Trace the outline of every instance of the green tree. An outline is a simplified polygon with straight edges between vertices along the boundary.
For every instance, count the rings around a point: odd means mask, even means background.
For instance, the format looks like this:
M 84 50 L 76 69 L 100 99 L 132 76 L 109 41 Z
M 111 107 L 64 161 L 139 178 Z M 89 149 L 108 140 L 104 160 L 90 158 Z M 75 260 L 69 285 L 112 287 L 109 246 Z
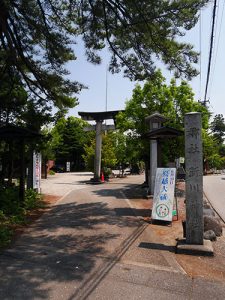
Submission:
M 117 130 L 118 131 L 113 132 L 112 136 L 112 140 L 114 147 L 115 154 L 117 161 L 117 165 L 122 168 L 122 170 L 126 167 L 127 163 L 129 160 L 127 150 L 127 136 L 123 133 Z
M 107 168 L 112 168 L 118 163 L 116 153 L 116 147 L 115 143 L 114 134 L 113 132 L 107 132 L 107 134 L 102 134 L 102 144 L 101 161 L 101 165 L 102 169 Z M 85 148 L 85 153 L 83 154 L 83 158 L 85 162 L 86 168 L 91 171 L 94 171 L 94 167 L 95 149 L 95 138 L 93 135 L 93 138 L 85 145 L 84 150 Z
M 209 136 L 211 141 L 210 144 L 210 156 L 209 154 L 206 161 L 207 163 L 206 170 L 210 169 L 211 168 L 221 169 L 225 167 L 225 147 L 223 143 L 224 142 L 225 128 L 225 122 L 224 118 L 222 114 L 217 114 L 213 119 L 213 120 L 210 125 L 210 131 L 211 131 Z
M 84 155 L 83 153 L 82 157 L 84 160 L 86 169 L 90 171 L 94 172 L 94 167 L 95 149 L 95 137 L 93 137 L 89 142 L 84 145 Z
M 196 75 L 196 71 L 192 64 L 197 62 L 197 54 L 190 44 L 179 42 L 177 38 L 184 35 L 186 30 L 190 30 L 197 23 L 200 9 L 210 1 L 208 0 L 144 1 L 123 1 L 100 0 L 91 1 L 87 0 L 81 1 L 74 0 L 56 1 L 49 0 L 43 1 L 37 0 L 23 1 L 1 0 L 0 5 L 0 49 L 5 51 L 4 62 L 1 66 L 3 71 L 7 64 L 14 66 L 20 74 L 27 88 L 42 101 L 53 102 L 58 108 L 71 107 L 77 103 L 74 95 L 78 93 L 83 86 L 77 82 L 72 82 L 67 78 L 68 72 L 65 66 L 69 61 L 77 59 L 71 46 L 78 36 L 82 36 L 85 44 L 87 59 L 94 63 L 101 63 L 99 52 L 107 46 L 111 52 L 110 70 L 114 73 L 124 69 L 125 75 L 133 79 L 142 79 L 153 75 L 155 68 L 155 60 L 159 59 L 167 65 L 170 70 L 175 70 L 177 75 L 185 74 L 188 78 Z
M 224 118 L 222 114 L 216 114 L 214 118 L 210 125 L 210 128 L 213 134 L 214 139 L 215 139 L 218 144 L 218 145 L 222 145 L 224 140 L 225 130 L 225 122 Z
M 113 142 L 113 132 L 108 131 L 107 134 L 103 135 L 102 150 L 102 168 L 114 168 L 117 163 L 117 159 L 116 155 L 115 146 Z
M 148 147 L 149 141 L 141 137 L 149 130 L 149 126 L 145 121 L 145 117 L 146 117 L 157 111 L 169 119 L 165 124 L 179 129 L 184 129 L 184 114 L 193 111 L 198 111 L 202 113 L 202 118 L 203 128 L 207 129 L 208 125 L 209 113 L 206 108 L 194 100 L 194 95 L 190 86 L 184 81 L 183 81 L 177 86 L 174 78 L 168 86 L 165 81 L 165 79 L 159 70 L 152 80 L 146 82 L 143 87 L 137 85 L 133 91 L 132 97 L 128 102 L 127 100 L 125 111 L 118 116 L 117 121 L 119 127 L 125 131 L 130 130 L 134 139 L 136 139 L 136 144 L 139 145 L 139 158 L 148 158 L 149 149 Z M 175 140 L 168 140 L 163 143 L 163 159 L 164 163 L 172 160 L 177 157 L 184 155 L 184 138 L 181 137 Z
M 122 171 L 128 166 L 137 165 L 140 163 L 139 150 L 139 145 L 135 142 L 137 141 L 131 137 L 128 133 L 125 134 L 117 129 L 116 131 L 110 131 L 106 134 L 102 134 L 102 154 L 101 165 L 102 169 L 120 167 Z M 87 169 L 94 171 L 95 144 L 95 138 L 93 135 L 93 139 L 89 143 L 85 145 L 85 153 L 83 156 Z
M 40 130 L 41 126 L 51 121 L 51 117 L 52 107 L 44 101 L 44 102 L 33 94 L 27 91 L 26 87 L 22 79 L 21 75 L 15 67 L 7 62 L 5 64 L 5 58 L 6 52 L 0 49 L 0 124 L 12 124 L 30 128 L 31 129 L 38 131 Z
M 82 158 L 84 151 L 84 146 L 88 141 L 90 139 L 91 133 L 84 133 L 84 127 L 88 125 L 86 122 L 78 118 L 72 116 L 67 118 L 61 118 L 50 132 L 52 137 L 49 141 L 47 149 L 48 149 L 48 153 L 51 157 L 56 159 L 56 161 L 65 164 L 67 160 L 71 162 L 72 170 L 76 170 L 84 168 L 84 162 Z
M 62 108 L 64 107 L 73 107 L 76 103 L 76 98 L 73 97 L 73 93 L 77 93 L 83 85 L 69 81 L 66 77 L 69 73 L 63 66 L 69 61 L 76 58 L 71 47 L 71 40 L 69 34 L 73 32 L 68 16 L 65 15 L 66 11 L 62 2 L 58 3 L 50 1 L 45 2 L 37 0 L 25 1 L 6 1 L 4 0 L 0 2 L 0 50 L 2 54 L 2 60 L 0 64 L 0 78 L 3 77 L 9 66 L 14 68 L 20 75 L 23 82 L 26 86 L 27 90 L 43 102 L 53 102 L 55 106 Z
M 24 106 L 26 105 L 28 97 L 28 95 L 24 88 L 21 84 L 21 82 L 18 75 L 16 74 L 5 74 L 5 75 L 0 82 L 0 124 L 4 124 L 15 123 L 16 120 L 20 119 L 22 114 L 24 110 Z
M 197 62 L 197 53 L 193 51 L 193 47 L 189 44 L 178 42 L 177 37 L 185 35 L 185 30 L 190 30 L 197 23 L 199 9 L 205 5 L 208 1 L 181 0 L 175 1 L 110 1 L 106 0 L 92 1 L 81 1 L 78 22 L 85 43 L 88 59 L 93 62 L 97 63 L 101 60 L 97 52 L 108 44 L 112 54 L 110 68 L 113 72 L 117 72 L 125 67 L 125 75 L 131 78 L 140 79 L 148 77 L 154 73 L 155 69 L 155 60 L 159 59 L 167 65 L 170 70 L 174 70 L 178 76 L 185 74 L 188 78 L 196 75 L 196 70 L 192 67 L 192 63 Z M 78 1 L 74 1 L 74 8 Z
M 23 112 L 28 99 L 28 94 L 23 85 L 20 75 L 14 67 L 7 64 L 4 67 L 5 52 L 0 49 L 0 124 L 4 124 L 15 123 L 19 119 L 20 119 Z

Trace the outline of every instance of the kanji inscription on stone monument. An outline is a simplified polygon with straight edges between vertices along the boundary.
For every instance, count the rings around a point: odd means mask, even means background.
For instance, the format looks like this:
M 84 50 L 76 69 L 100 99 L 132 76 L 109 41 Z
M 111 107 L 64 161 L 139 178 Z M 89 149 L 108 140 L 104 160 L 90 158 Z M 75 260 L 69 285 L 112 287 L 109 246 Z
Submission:
M 189 113 L 185 115 L 185 151 L 186 173 L 186 243 L 190 244 L 203 245 L 203 163 L 202 148 L 201 125 L 201 113 L 195 112 L 193 113 Z

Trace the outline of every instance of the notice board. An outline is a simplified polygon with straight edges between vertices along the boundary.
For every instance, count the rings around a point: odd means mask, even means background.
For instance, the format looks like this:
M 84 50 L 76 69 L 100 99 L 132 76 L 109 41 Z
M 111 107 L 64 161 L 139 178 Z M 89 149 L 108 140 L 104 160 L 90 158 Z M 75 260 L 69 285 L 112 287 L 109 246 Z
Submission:
M 35 190 L 36 188 L 39 194 L 40 192 L 41 176 L 41 153 L 38 153 L 34 151 L 33 154 L 33 187 Z
M 159 220 L 168 221 L 172 221 L 173 208 L 174 198 L 175 185 L 176 173 L 176 168 L 157 168 L 155 182 L 152 213 L 152 219 Z

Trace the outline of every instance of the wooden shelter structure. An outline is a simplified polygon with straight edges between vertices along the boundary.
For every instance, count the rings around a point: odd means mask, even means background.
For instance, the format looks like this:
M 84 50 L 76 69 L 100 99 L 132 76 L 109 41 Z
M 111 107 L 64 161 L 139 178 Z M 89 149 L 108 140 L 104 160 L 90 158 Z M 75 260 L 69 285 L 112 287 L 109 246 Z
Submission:
M 15 141 L 19 142 L 19 147 L 18 151 L 20 156 L 20 174 L 19 179 L 20 177 L 19 186 L 19 196 L 21 201 L 24 201 L 25 193 L 25 147 L 26 141 L 29 141 L 36 138 L 40 138 L 42 135 L 39 133 L 34 131 L 27 128 L 17 126 L 10 124 L 6 124 L 8 125 L 4 125 L 0 126 L 0 141 L 4 140 L 7 143 L 12 143 Z
M 146 123 L 149 124 L 149 132 L 145 133 L 142 138 L 146 138 L 150 140 L 150 164 L 149 169 L 148 184 L 150 192 L 153 196 L 154 193 L 155 179 L 157 167 L 161 166 L 161 149 L 160 142 L 165 139 L 171 138 L 175 138 L 178 136 L 183 135 L 183 132 L 174 128 L 166 126 L 163 126 L 164 121 L 165 122 L 169 120 L 163 115 L 157 112 L 156 112 L 151 115 L 145 118 Z

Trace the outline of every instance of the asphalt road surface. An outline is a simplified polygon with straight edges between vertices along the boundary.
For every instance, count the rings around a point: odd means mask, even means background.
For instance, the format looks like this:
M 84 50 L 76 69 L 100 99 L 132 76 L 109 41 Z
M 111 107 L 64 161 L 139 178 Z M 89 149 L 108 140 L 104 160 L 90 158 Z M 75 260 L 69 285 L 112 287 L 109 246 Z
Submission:
M 54 175 L 48 175 L 48 179 L 42 179 L 41 182 L 41 192 L 42 194 L 46 194 L 60 196 L 64 196 L 70 193 L 71 191 L 83 189 L 87 187 L 87 182 L 93 177 L 93 173 L 89 172 L 71 172 L 67 173 L 57 173 Z
M 117 300 L 125 299 L 130 300 L 144 299 L 159 300 L 169 299 L 188 300 L 225 300 L 225 271 L 224 263 L 225 241 L 223 236 L 214 243 L 215 257 L 205 258 L 180 255 L 175 254 L 176 237 L 182 237 L 183 232 L 181 220 L 173 222 L 173 226 L 158 225 L 143 222 L 143 218 L 150 213 L 150 200 L 143 196 L 145 191 L 140 186 L 144 179 L 144 175 L 137 175 L 119 179 L 115 178 L 108 183 L 100 185 L 91 185 L 86 182 L 93 175 L 86 173 L 68 173 L 56 175 L 42 181 L 42 192 L 62 196 L 59 200 L 37 220 L 25 229 L 22 235 L 17 238 L 11 246 L 0 252 L 0 300 Z
M 203 183 L 204 181 L 204 192 L 206 196 L 215 210 L 225 223 L 225 174 L 223 175 L 212 175 L 204 176 Z

